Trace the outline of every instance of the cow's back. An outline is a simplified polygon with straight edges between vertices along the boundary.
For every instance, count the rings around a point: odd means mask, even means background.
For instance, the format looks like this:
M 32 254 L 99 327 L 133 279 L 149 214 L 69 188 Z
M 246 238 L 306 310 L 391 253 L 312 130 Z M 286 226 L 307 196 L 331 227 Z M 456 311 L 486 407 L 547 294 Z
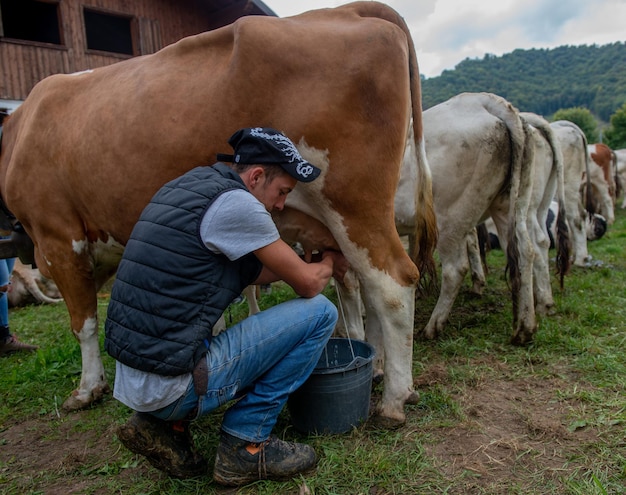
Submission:
M 376 18 L 364 19 L 348 8 L 315 11 L 291 18 L 246 17 L 229 26 L 182 40 L 154 54 L 74 75 L 54 75 L 38 84 L 4 129 L 8 141 L 19 134 L 2 165 L 2 195 L 8 205 L 28 228 L 37 222 L 23 197 L 35 194 L 69 220 L 78 217 L 99 236 L 103 230 L 124 245 L 141 210 L 161 184 L 197 165 L 212 163 L 217 152 L 228 151 L 226 141 L 235 128 L 258 125 L 278 127 L 296 142 L 305 135 L 308 145 L 328 150 L 331 162 L 367 163 L 371 148 L 361 150 L 345 145 L 355 135 L 390 156 L 389 162 L 377 164 L 378 182 L 397 182 L 398 142 L 403 142 L 410 111 L 406 38 L 397 26 Z M 369 187 L 369 178 L 355 173 L 349 177 L 330 169 L 325 184 L 325 194 L 332 199 L 347 187 Z M 385 66 L 373 79 L 372 69 Z M 387 163 L 395 163 L 386 174 Z

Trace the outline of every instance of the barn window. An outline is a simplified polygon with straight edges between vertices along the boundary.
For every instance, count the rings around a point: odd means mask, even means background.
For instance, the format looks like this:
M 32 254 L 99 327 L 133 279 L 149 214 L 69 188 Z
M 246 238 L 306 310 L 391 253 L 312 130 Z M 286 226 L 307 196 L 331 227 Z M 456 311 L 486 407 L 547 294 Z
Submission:
M 132 31 L 132 17 L 115 15 L 84 9 L 84 17 L 87 45 L 87 49 L 110 52 L 129 55 L 134 55 Z
M 1 21 L 0 26 L 0 37 L 59 45 L 63 44 L 61 34 L 59 8 L 59 3 L 52 1 L 20 0 L 0 0 Z

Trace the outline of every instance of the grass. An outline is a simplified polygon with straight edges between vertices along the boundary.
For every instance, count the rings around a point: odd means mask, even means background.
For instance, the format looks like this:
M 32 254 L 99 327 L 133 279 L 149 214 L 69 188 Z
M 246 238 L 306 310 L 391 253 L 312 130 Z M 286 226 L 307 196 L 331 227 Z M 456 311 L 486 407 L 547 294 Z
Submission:
M 414 377 L 421 399 L 417 405 L 407 405 L 407 425 L 392 431 L 377 430 L 366 425 L 343 435 L 313 436 L 302 439 L 315 447 L 321 459 L 316 474 L 284 483 L 260 482 L 238 490 L 225 490 L 212 483 L 209 476 L 191 480 L 169 479 L 119 445 L 113 430 L 128 417 L 129 410 L 110 397 L 84 411 L 67 414 L 59 408 L 80 380 L 80 350 L 69 330 L 69 317 L 63 304 L 11 309 L 11 328 L 24 340 L 41 346 L 35 354 L 0 359 L 0 493 L 171 494 L 316 494 L 320 495 L 445 494 L 626 494 L 626 235 L 626 210 L 617 210 L 616 222 L 602 239 L 588 245 L 595 262 L 588 268 L 574 268 L 568 276 L 564 293 L 560 293 L 554 280 L 555 314 L 541 319 L 535 342 L 525 347 L 511 347 L 511 303 L 502 273 L 504 258 L 498 250 L 489 253 L 488 285 L 482 298 L 472 297 L 465 288 L 456 301 L 444 334 L 435 341 L 414 340 Z M 214 455 L 222 410 L 217 410 L 193 425 L 196 442 L 208 460 Z M 417 302 L 416 329 L 424 325 L 437 299 L 433 295 Z M 294 295 L 286 286 L 275 284 L 271 293 L 260 298 L 262 308 Z M 303 438 L 290 426 L 288 412 L 282 412 L 276 432 L 288 438 Z M 235 321 L 247 315 L 247 304 L 232 305 L 226 316 Z M 113 383 L 114 363 L 106 354 L 102 355 L 109 382 Z M 106 310 L 107 294 L 103 292 L 98 302 L 101 322 Z M 372 394 L 379 398 L 381 391 L 378 385 Z

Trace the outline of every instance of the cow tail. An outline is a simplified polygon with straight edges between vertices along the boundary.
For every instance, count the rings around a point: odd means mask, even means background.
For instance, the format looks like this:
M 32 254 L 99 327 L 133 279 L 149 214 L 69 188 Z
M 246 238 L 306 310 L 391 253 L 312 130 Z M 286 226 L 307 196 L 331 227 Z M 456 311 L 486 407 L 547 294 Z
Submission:
M 556 220 L 556 234 L 557 238 L 555 241 L 557 250 L 556 255 L 556 271 L 559 276 L 560 287 L 562 291 L 564 287 L 564 277 L 569 272 L 571 265 L 571 259 L 572 243 L 566 218 L 565 187 L 563 155 L 561 148 L 553 131 L 548 125 L 551 146 L 554 156 L 557 175 L 557 191 L 558 213 Z
M 486 256 L 490 249 L 491 249 L 488 230 L 485 222 L 481 222 L 480 224 L 476 226 L 476 231 L 478 242 L 480 257 L 482 266 L 486 276 L 489 272 Z
M 411 95 L 414 140 L 416 144 L 417 162 L 418 166 L 416 204 L 416 212 L 422 212 L 417 216 L 416 227 L 416 233 L 415 252 L 411 253 L 412 260 L 420 260 L 417 265 L 423 280 L 424 275 L 430 280 L 437 280 L 436 264 L 434 258 L 434 253 L 438 239 L 438 231 L 434 207 L 432 187 L 432 177 L 426 154 L 423 130 L 421 91 L 421 87 L 417 57 L 412 39 L 407 26 L 402 22 L 408 40 Z
M 413 128 L 417 157 L 417 187 L 415 198 L 416 217 L 415 228 L 415 241 L 410 256 L 416 264 L 420 273 L 420 286 L 424 287 L 428 281 L 437 280 L 437 274 L 434 253 L 438 238 L 438 233 L 432 191 L 432 177 L 426 156 L 423 132 L 421 90 L 421 86 L 416 52 L 410 31 L 404 19 L 392 8 L 382 3 L 374 1 L 363 1 L 351 3 L 346 6 L 361 17 L 373 17 L 388 21 L 401 29 L 405 35 L 407 42 Z
M 537 118 L 530 114 L 531 124 L 538 129 L 549 143 L 553 156 L 553 161 L 556 172 L 557 189 L 556 192 L 558 207 L 558 215 L 556 221 L 556 233 L 557 237 L 555 241 L 556 247 L 556 272 L 559 277 L 561 291 L 564 287 L 564 277 L 569 271 L 571 263 L 571 240 L 566 219 L 566 213 L 564 183 L 564 170 L 563 157 L 561 147 L 553 131 L 548 122 L 541 118 Z
M 522 285 L 520 264 L 521 260 L 520 249 L 532 250 L 526 224 L 527 212 L 529 206 L 532 183 L 532 164 L 534 157 L 534 148 L 532 144 L 530 131 L 526 122 L 521 119 L 518 111 L 510 102 L 499 96 L 489 93 L 483 93 L 482 103 L 485 110 L 503 122 L 508 129 L 510 140 L 511 155 L 509 179 L 509 207 L 506 257 L 505 276 L 508 281 L 512 295 L 513 323 L 516 327 L 517 323 L 521 284 Z
M 617 198 L 619 198 L 621 194 L 622 186 L 618 171 L 618 163 L 617 156 L 614 150 L 611 150 L 611 160 L 614 178 L 615 186 L 615 192 L 614 205 L 617 201 Z
M 583 186 L 584 194 L 585 208 L 590 219 L 594 217 L 592 216 L 597 212 L 593 198 L 593 194 L 591 182 L 590 168 L 590 164 L 591 158 L 589 154 L 588 147 L 588 142 L 583 132 L 582 137 L 585 155 L 585 177 L 586 175 L 585 185 Z
M 517 115 L 521 129 L 521 135 L 516 139 L 512 139 L 512 164 L 508 229 L 507 261 L 504 273 L 508 276 L 512 296 L 513 324 L 517 326 L 520 292 L 522 284 L 522 275 L 520 267 L 521 257 L 520 250 L 523 249 L 527 251 L 523 259 L 532 259 L 532 247 L 527 228 L 527 216 L 532 190 L 532 166 L 534 158 L 534 149 L 531 132 L 528 125 Z

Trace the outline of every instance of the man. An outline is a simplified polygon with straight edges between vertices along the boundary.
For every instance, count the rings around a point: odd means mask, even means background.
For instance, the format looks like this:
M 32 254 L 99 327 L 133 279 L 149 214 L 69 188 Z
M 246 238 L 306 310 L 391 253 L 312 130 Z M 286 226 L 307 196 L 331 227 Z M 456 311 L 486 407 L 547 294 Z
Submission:
M 122 443 L 133 452 L 144 455 L 152 465 L 176 477 L 196 476 L 206 471 L 206 461 L 194 450 L 188 428 L 189 420 L 197 418 L 234 399 L 239 399 L 224 414 L 213 477 L 220 484 L 237 486 L 261 479 L 285 479 L 310 470 L 316 465 L 316 454 L 309 445 L 283 441 L 270 434 L 289 394 L 298 388 L 311 374 L 335 326 L 338 310 L 320 293 L 333 275 L 341 280 L 348 267 L 345 258 L 338 252 L 324 252 L 320 262 L 307 264 L 281 239 L 269 212 L 283 209 L 286 198 L 298 182 L 312 182 L 321 171 L 303 159 L 288 138 L 272 128 L 248 128 L 237 131 L 229 140 L 235 155 L 218 155 L 218 160 L 232 162 L 232 167 L 220 162 L 211 167 L 198 167 L 162 187 L 145 208 L 127 244 L 111 294 L 106 323 L 106 349 L 117 361 L 114 396 L 137 412 L 117 432 Z M 229 304 L 250 284 L 264 284 L 283 279 L 301 296 L 250 317 L 212 338 L 212 327 Z

